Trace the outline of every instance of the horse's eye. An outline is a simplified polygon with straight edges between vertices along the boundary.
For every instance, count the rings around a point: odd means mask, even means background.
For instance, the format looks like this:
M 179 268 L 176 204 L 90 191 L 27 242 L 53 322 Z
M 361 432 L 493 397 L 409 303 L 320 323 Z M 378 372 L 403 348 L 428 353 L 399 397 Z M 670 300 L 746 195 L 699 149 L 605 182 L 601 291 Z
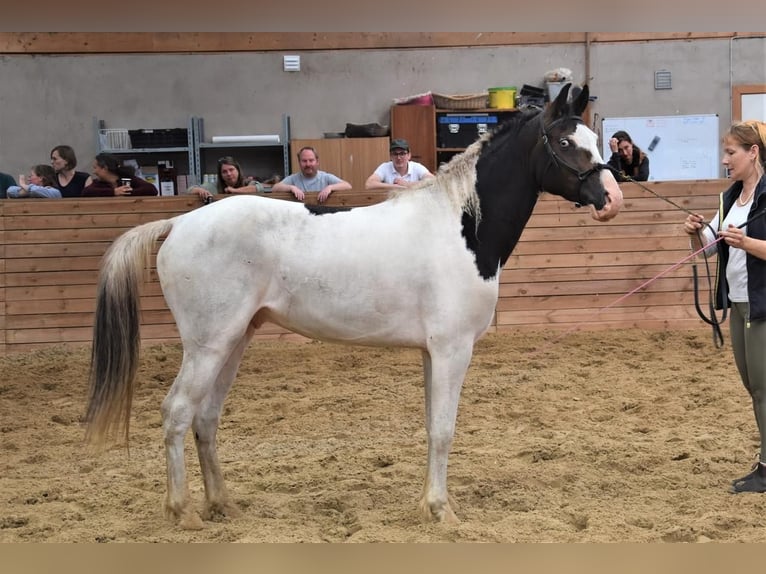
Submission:
M 568 139 L 564 138 L 562 138 L 559 140 L 559 144 L 561 148 L 566 148 L 568 147 L 570 143 Z

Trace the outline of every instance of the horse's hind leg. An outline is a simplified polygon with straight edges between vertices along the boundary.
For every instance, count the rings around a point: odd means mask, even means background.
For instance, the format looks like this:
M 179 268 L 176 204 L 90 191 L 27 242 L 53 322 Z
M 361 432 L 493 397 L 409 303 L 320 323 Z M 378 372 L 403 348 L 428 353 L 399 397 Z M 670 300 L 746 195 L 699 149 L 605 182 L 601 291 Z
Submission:
M 235 517 L 241 513 L 234 503 L 230 501 L 218 460 L 216 438 L 223 403 L 236 376 L 244 352 L 253 336 L 254 331 L 251 327 L 237 346 L 233 349 L 214 386 L 205 398 L 193 420 L 192 427 L 205 488 L 206 501 L 202 516 L 203 520 L 211 520 L 221 517 Z
M 162 412 L 167 468 L 167 482 L 166 515 L 185 529 L 199 529 L 203 527 L 203 523 L 193 506 L 187 482 L 184 453 L 184 438 L 200 406 L 208 394 L 213 391 L 220 372 L 226 363 L 230 354 L 229 350 L 213 350 L 208 347 L 202 348 L 192 344 L 185 344 L 184 355 L 180 371 L 162 405 Z
M 443 522 L 459 522 L 450 502 L 447 487 L 447 472 L 448 458 L 455 430 L 455 425 L 461 389 L 472 355 L 472 343 L 462 347 L 424 351 L 423 355 L 426 405 L 426 427 L 428 439 L 428 455 L 427 472 L 420 507 L 426 518 Z

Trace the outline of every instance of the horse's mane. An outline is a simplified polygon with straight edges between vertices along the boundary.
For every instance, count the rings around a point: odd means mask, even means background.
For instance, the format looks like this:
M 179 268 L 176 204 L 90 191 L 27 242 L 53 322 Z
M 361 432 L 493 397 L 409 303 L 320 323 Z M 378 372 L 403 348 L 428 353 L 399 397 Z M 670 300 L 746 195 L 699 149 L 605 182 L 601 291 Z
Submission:
M 453 208 L 459 213 L 466 212 L 480 219 L 479 199 L 476 190 L 476 165 L 480 156 L 490 142 L 503 140 L 505 136 L 516 133 L 532 118 L 539 114 L 540 110 L 535 108 L 522 110 L 483 135 L 467 147 L 465 151 L 452 157 L 449 162 L 440 166 L 435 175 L 435 179 L 430 179 L 421 180 L 417 185 L 405 189 L 392 191 L 388 198 L 392 198 L 412 193 L 412 191 L 430 189 L 439 190 L 447 195 Z M 493 153 L 503 149 L 502 144 L 490 148 L 487 153 Z

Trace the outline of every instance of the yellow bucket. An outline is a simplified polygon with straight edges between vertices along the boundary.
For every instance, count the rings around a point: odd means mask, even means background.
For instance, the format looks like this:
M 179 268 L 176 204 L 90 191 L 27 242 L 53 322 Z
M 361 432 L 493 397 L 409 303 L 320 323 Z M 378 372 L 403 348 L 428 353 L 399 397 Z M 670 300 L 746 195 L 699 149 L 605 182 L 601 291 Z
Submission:
M 511 109 L 515 108 L 515 102 L 516 86 L 510 87 L 497 87 L 488 89 L 489 97 L 489 108 L 507 109 Z

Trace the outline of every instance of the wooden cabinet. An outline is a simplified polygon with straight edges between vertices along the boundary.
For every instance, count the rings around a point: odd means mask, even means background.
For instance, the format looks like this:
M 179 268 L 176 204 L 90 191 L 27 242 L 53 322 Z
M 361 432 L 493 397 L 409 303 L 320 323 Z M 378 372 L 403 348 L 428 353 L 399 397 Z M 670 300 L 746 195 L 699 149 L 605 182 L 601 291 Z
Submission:
M 406 139 L 410 145 L 411 159 L 422 164 L 433 173 L 437 169 L 436 156 L 436 119 L 434 106 L 414 105 L 396 105 L 391 108 L 390 122 L 392 139 Z
M 454 110 L 437 109 L 433 106 L 413 105 L 396 105 L 391 107 L 391 139 L 401 138 L 406 139 L 410 144 L 412 159 L 425 165 L 430 171 L 435 172 L 441 164 L 446 162 L 455 155 L 461 152 L 484 131 L 491 129 L 519 111 L 515 109 L 488 109 Z M 475 137 L 467 139 L 457 136 L 459 130 L 471 131 Z M 455 127 L 454 136 L 460 142 L 454 144 L 449 142 L 450 137 L 444 133 L 449 132 Z
M 319 156 L 319 169 L 333 174 L 349 182 L 354 190 L 364 190 L 365 181 L 381 163 L 389 160 L 389 137 L 379 138 L 338 138 L 316 139 L 294 139 L 290 141 L 291 173 L 300 171 L 297 155 L 300 149 L 307 146 L 314 148 Z

